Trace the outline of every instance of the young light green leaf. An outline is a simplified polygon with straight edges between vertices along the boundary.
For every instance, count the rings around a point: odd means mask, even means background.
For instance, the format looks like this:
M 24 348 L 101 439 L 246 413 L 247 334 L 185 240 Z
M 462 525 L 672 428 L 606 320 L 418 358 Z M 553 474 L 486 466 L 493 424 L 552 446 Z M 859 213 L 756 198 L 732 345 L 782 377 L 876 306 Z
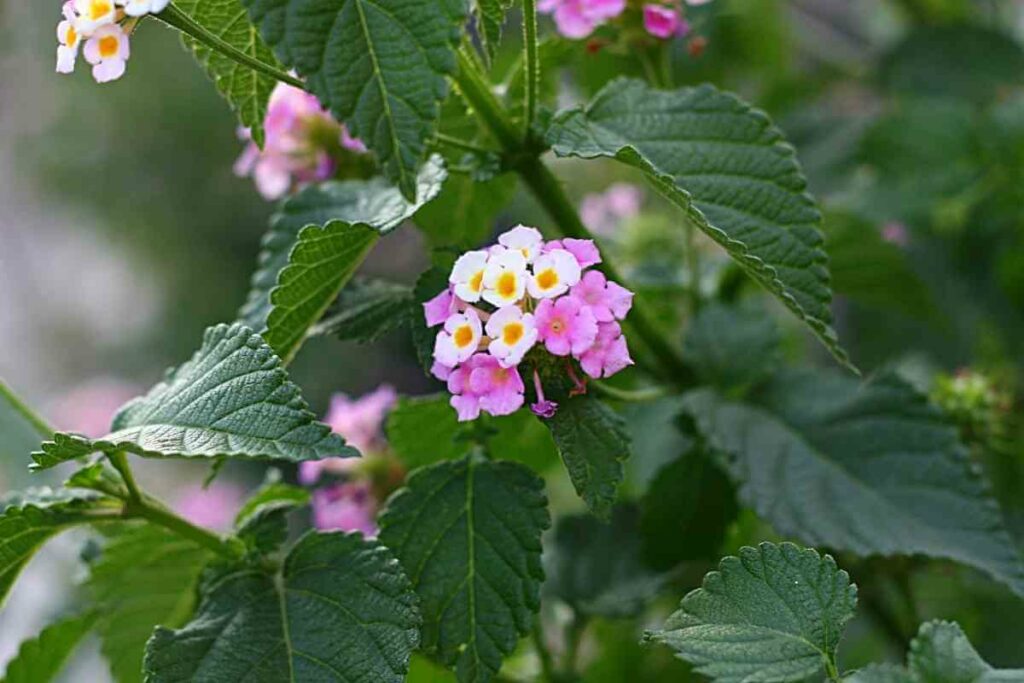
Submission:
M 544 595 L 560 599 L 581 615 L 617 618 L 634 616 L 640 613 L 666 582 L 667 575 L 652 570 L 643 564 L 640 531 L 640 512 L 634 505 L 622 505 L 614 507 L 608 524 L 589 514 L 560 517 L 544 556 L 544 563 L 547 580 L 544 585 Z
M 331 335 L 343 340 L 350 340 L 362 343 L 371 343 L 383 336 L 409 323 L 413 307 L 413 293 L 411 287 L 381 280 L 355 281 L 346 288 L 324 318 L 311 331 L 311 335 Z
M 711 447 L 725 454 L 730 475 L 740 486 L 740 497 L 784 535 L 812 544 L 865 555 L 919 554 L 955 560 L 984 571 L 1024 596 L 1024 563 L 979 472 L 971 464 L 954 428 L 904 381 L 888 373 L 863 384 L 835 373 L 793 371 L 781 374 L 759 394 L 757 405 L 729 402 L 707 389 L 687 394 L 684 403 Z
M 556 155 L 586 158 L 610 157 L 642 170 L 656 188 L 683 211 L 687 220 L 721 245 L 743 269 L 804 321 L 842 364 L 850 366 L 831 325 L 829 274 L 819 226 L 822 217 L 805 189 L 806 185 L 793 151 L 767 116 L 738 99 L 709 85 L 668 91 L 654 89 L 639 80 L 619 79 L 608 84 L 587 106 L 558 114 L 546 135 Z
M 86 588 L 101 612 L 98 628 L 104 654 L 118 683 L 139 683 L 143 680 L 142 665 L 146 644 L 156 626 L 180 627 L 191 617 L 195 606 L 196 586 L 202 569 L 213 557 L 209 551 L 161 527 L 146 524 L 120 526 L 109 538 L 101 553 L 91 566 Z
M 358 534 L 310 533 L 303 537 L 288 554 L 279 570 L 273 575 L 246 565 L 214 567 L 204 575 L 201 587 L 201 601 L 195 618 L 180 630 L 157 628 L 147 646 L 144 669 L 149 683 L 188 681 L 199 683 L 249 683 L 254 680 L 319 682 L 400 683 L 407 673 L 410 657 L 418 642 L 419 617 L 416 596 L 400 566 L 387 548 Z
M 377 155 L 387 175 L 411 202 L 416 196 L 416 176 L 437 123 L 440 105 L 448 92 L 448 78 L 456 68 L 455 50 L 466 11 L 464 0 L 439 0 L 434 3 L 404 0 L 241 0 L 264 38 L 285 65 L 295 69 L 322 103 Z
M 126 404 L 113 420 L 112 433 L 97 441 L 79 435 L 59 435 L 33 455 L 38 470 L 87 453 L 126 451 L 147 457 L 213 458 L 219 456 L 298 461 L 337 457 L 351 457 L 358 454 L 309 411 L 296 385 L 290 381 L 279 359 L 261 337 L 239 323 L 208 328 L 201 349 L 187 362 L 171 372 L 147 394 Z
M 646 634 L 649 639 L 667 645 L 681 658 L 694 665 L 696 671 L 719 683 L 739 683 L 747 681 L 773 681 L 779 683 L 802 681 L 815 677 L 818 681 L 826 671 L 834 678 L 836 674 L 835 655 L 845 625 L 853 615 L 856 602 L 856 587 L 829 555 L 822 557 L 813 549 L 802 549 L 792 544 L 761 543 L 758 548 L 742 547 L 738 555 L 722 559 L 717 570 L 705 575 L 702 586 L 684 597 L 678 610 L 669 617 L 663 629 Z
M 624 477 L 623 462 L 630 454 L 630 442 L 624 419 L 601 402 L 587 396 L 577 396 L 561 403 L 554 417 L 546 421 L 576 491 L 595 515 L 602 518 L 608 518 L 616 496 L 616 490 Z
M 51 490 L 46 487 L 9 494 L 0 500 L 0 604 L 5 597 L 20 571 L 42 544 L 62 531 L 73 526 L 112 520 L 121 509 L 121 502 L 86 491 Z
M 489 681 L 500 668 L 503 657 L 512 653 L 520 636 L 528 632 L 539 607 L 539 589 L 543 576 L 540 533 L 551 524 L 542 481 L 528 469 L 516 463 L 487 460 L 476 453 L 457 461 L 448 461 L 414 471 L 407 481 L 407 487 L 395 494 L 380 517 L 381 541 L 395 551 L 419 595 L 423 621 L 422 649 L 449 666 L 455 666 L 459 681 Z
M 238 63 L 183 33 L 183 42 L 194 54 L 238 116 L 242 126 L 250 130 L 254 141 L 262 147 L 264 139 L 263 123 L 270 95 L 276 85 L 276 79 Z M 176 0 L 175 6 L 207 30 L 243 53 L 266 64 L 283 71 L 270 49 L 259 36 L 256 28 L 248 19 L 245 9 L 239 0 Z
M 735 307 L 713 302 L 700 310 L 686 334 L 683 348 L 684 356 L 704 382 L 712 384 L 724 392 L 742 391 L 768 377 L 781 364 L 781 339 L 777 325 L 766 312 L 752 305 Z
M 48 683 L 56 678 L 75 649 L 96 622 L 96 612 L 66 618 L 45 628 L 36 638 L 23 642 L 14 658 L 8 664 L 3 678 L 0 683 Z
M 1006 683 L 1024 680 L 1024 669 L 1008 670 L 997 670 L 984 661 L 971 644 L 958 624 L 944 621 L 933 621 L 922 624 L 916 638 L 911 642 L 908 656 L 908 667 L 917 680 L 926 683 Z

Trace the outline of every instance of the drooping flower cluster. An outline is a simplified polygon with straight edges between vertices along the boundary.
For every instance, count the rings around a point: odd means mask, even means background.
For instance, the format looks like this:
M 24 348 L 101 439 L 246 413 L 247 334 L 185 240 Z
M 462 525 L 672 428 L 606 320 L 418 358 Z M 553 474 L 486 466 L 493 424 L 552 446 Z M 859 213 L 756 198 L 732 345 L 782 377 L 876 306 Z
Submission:
M 581 39 L 590 35 L 598 27 L 623 15 L 628 5 L 627 0 L 540 0 L 537 7 L 540 12 L 552 15 L 559 33 L 570 39 Z M 647 2 L 640 5 L 644 29 L 652 36 L 661 39 L 667 39 L 677 35 L 683 36 L 689 33 L 689 25 L 685 19 L 678 0 L 667 2 Z M 693 6 L 705 4 L 711 0 L 685 0 L 686 4 Z
M 566 359 L 565 370 L 575 379 L 574 362 L 591 378 L 608 377 L 633 364 L 619 323 L 631 309 L 633 294 L 595 270 L 586 270 L 602 261 L 595 244 L 589 240 L 568 239 L 545 242 L 537 229 L 520 225 L 501 235 L 496 246 L 460 255 L 450 274 L 448 288 L 423 305 L 428 328 L 443 324 L 435 339 L 433 375 L 447 382 L 452 404 L 462 421 L 476 419 L 482 411 L 496 416 L 511 414 L 524 405 L 526 388 L 519 367 L 532 366 L 536 401 L 530 408 L 543 418 L 552 416 L 557 406 L 545 398 L 537 366 L 545 356 Z
M 294 188 L 333 177 L 337 169 L 337 150 L 346 150 L 361 155 L 368 150 L 361 141 L 351 136 L 345 126 L 337 122 L 321 105 L 315 96 L 295 87 L 279 83 L 271 95 L 264 123 L 265 143 L 262 150 L 253 142 L 250 130 L 243 128 L 239 129 L 239 137 L 249 143 L 234 165 L 235 173 L 240 176 L 252 176 L 261 195 L 268 200 L 279 199 Z
M 63 19 L 57 26 L 58 46 L 56 72 L 67 74 L 74 71 L 82 41 L 86 40 L 83 51 L 86 60 L 92 65 L 92 75 L 99 84 L 120 78 L 125 72 L 126 62 L 130 55 L 130 35 L 139 18 L 147 14 L 160 13 L 169 4 L 169 0 L 67 0 L 62 7 Z

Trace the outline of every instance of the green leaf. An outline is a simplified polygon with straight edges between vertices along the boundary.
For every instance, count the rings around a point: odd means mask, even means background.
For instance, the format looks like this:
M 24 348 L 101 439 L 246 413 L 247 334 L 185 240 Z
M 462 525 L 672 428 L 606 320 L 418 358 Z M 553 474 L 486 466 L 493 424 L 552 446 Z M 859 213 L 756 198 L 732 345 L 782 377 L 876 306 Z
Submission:
M 263 124 L 270 95 L 276 85 L 276 79 L 240 64 L 183 33 L 183 42 L 192 52 L 236 113 L 242 125 L 250 130 L 254 141 L 262 148 L 264 139 Z M 260 37 L 255 26 L 248 19 L 245 9 L 239 0 L 176 0 L 176 6 L 208 31 L 246 55 L 282 71 L 274 55 Z
M 683 350 L 686 358 L 702 380 L 726 392 L 744 390 L 769 376 L 781 362 L 781 337 L 773 320 L 762 310 L 752 305 L 736 307 L 718 303 L 713 303 L 701 309 L 685 337 Z
M 277 552 L 286 542 L 288 534 L 288 514 L 297 509 L 308 505 L 311 497 L 308 490 L 281 482 L 279 470 L 270 469 L 262 486 L 243 504 L 236 517 L 237 536 L 246 544 L 250 551 L 258 556 Z
M 446 394 L 418 397 L 402 397 L 388 416 L 386 430 L 389 444 L 396 454 L 410 470 L 444 460 L 452 460 L 464 456 L 472 446 L 467 439 L 459 437 L 464 430 L 458 421 L 456 411 L 450 406 Z
M 52 490 L 45 487 L 9 494 L 0 500 L 0 605 L 21 570 L 42 544 L 62 531 L 73 526 L 102 521 L 108 521 L 120 511 L 122 502 L 85 491 Z
M 81 641 L 91 629 L 96 620 L 96 613 L 87 614 L 69 617 L 47 627 L 35 638 L 22 643 L 15 658 L 8 663 L 6 671 L 1 683 L 46 683 L 55 680 L 70 656 Z
M 761 543 L 758 548 L 742 547 L 738 557 L 725 557 L 717 570 L 705 575 L 702 586 L 684 597 L 678 610 L 670 616 L 662 630 L 647 634 L 650 639 L 665 644 L 681 658 L 694 665 L 696 671 L 719 683 L 740 683 L 746 681 L 803 681 L 812 677 L 820 680 L 827 666 L 834 677 L 836 650 L 845 625 L 853 615 L 856 602 L 856 588 L 829 555 L 822 557 L 813 549 L 802 549 L 792 544 Z
M 642 170 L 654 186 L 683 211 L 687 221 L 718 242 L 747 273 L 777 297 L 811 329 L 842 364 L 850 365 L 845 352 L 841 349 L 831 323 L 829 275 L 819 227 L 821 216 L 805 189 L 806 185 L 793 151 L 767 116 L 730 94 L 721 92 L 709 85 L 668 91 L 652 89 L 640 80 L 618 79 L 608 84 L 586 107 L 560 113 L 546 135 L 556 155 L 586 158 L 611 157 Z
M 544 587 L 545 595 L 558 598 L 582 615 L 614 618 L 635 616 L 641 612 L 667 581 L 667 575 L 651 570 L 643 564 L 639 529 L 640 513 L 634 505 L 622 505 L 614 507 L 608 524 L 590 515 L 563 516 L 559 518 L 545 555 L 545 571 L 548 577 Z
M 379 280 L 353 282 L 347 287 L 322 321 L 313 328 L 311 335 L 331 335 L 343 340 L 350 340 L 362 343 L 371 343 L 408 323 L 413 307 L 413 295 L 411 287 Z
M 473 0 L 472 4 L 477 22 L 477 26 L 484 49 L 489 59 L 493 59 L 500 42 L 507 11 L 515 5 L 514 0 Z
M 272 575 L 246 565 L 218 566 L 203 575 L 200 604 L 194 619 L 179 630 L 157 629 L 148 643 L 145 661 L 146 680 L 152 683 L 185 681 L 221 683 L 268 681 L 399 683 L 405 678 L 411 653 L 418 643 L 419 618 L 415 595 L 399 565 L 387 548 L 358 534 L 310 533 L 303 537 L 288 554 L 279 570 Z
M 539 609 L 539 587 L 544 575 L 541 563 L 541 532 L 551 524 L 541 480 L 527 468 L 515 463 L 487 460 L 475 454 L 457 461 L 444 462 L 412 472 L 406 487 L 395 494 L 379 518 L 381 541 L 395 551 L 420 597 L 423 622 L 422 649 L 447 665 L 455 667 L 459 681 L 488 681 L 499 671 L 503 657 L 512 653 L 520 636 L 530 631 L 535 612 Z
M 42 424 L 34 424 L 33 420 L 26 414 L 27 407 L 0 378 L 0 461 L 15 463 L 26 459 L 29 454 L 38 447 L 40 435 L 45 431 Z
M 873 664 L 857 671 L 850 675 L 843 678 L 843 683 L 917 683 L 908 671 L 902 667 L 890 664 Z
M 102 650 L 117 683 L 141 683 L 143 658 L 147 642 L 156 626 L 175 627 L 183 625 L 192 616 L 196 600 L 196 587 L 201 571 L 213 556 L 209 551 L 161 527 L 145 524 L 124 526 L 111 536 L 100 555 L 92 565 L 86 587 L 101 613 L 98 629 L 102 643 Z
M 705 389 L 688 394 L 684 403 L 711 447 L 724 453 L 731 476 L 740 486 L 740 497 L 785 536 L 808 543 L 864 555 L 918 554 L 955 560 L 982 570 L 1024 596 L 1024 565 L 979 472 L 973 467 L 952 426 L 903 380 L 886 373 L 864 384 L 833 373 L 794 371 L 781 374 L 760 394 L 757 405 L 730 402 Z
M 476 248 L 493 234 L 498 214 L 513 198 L 517 185 L 515 177 L 510 174 L 500 175 L 484 182 L 478 182 L 468 175 L 458 174 L 449 177 L 437 199 L 419 210 L 414 218 L 415 223 L 426 236 L 429 245 L 435 248 L 453 246 L 463 249 Z
M 221 456 L 298 461 L 359 455 L 327 427 L 316 420 L 270 347 L 248 328 L 236 323 L 207 329 L 201 349 L 187 362 L 171 372 L 147 394 L 126 404 L 115 417 L 111 434 L 99 440 L 90 440 L 83 436 L 59 434 L 33 455 L 36 469 L 44 469 L 87 453 L 126 451 L 147 457 L 211 458 Z
M 595 515 L 607 519 L 616 496 L 616 489 L 624 478 L 623 462 L 630 454 L 630 442 L 624 419 L 601 402 L 587 396 L 577 396 L 561 403 L 554 417 L 546 421 L 576 491 Z
M 440 105 L 448 92 L 448 78 L 456 69 L 455 51 L 466 10 L 464 0 L 439 0 L 435 2 L 409 2 L 405 0 L 241 0 L 264 38 L 282 62 L 305 79 L 308 89 L 376 153 L 387 175 L 410 201 L 416 197 L 416 176 L 436 126 Z

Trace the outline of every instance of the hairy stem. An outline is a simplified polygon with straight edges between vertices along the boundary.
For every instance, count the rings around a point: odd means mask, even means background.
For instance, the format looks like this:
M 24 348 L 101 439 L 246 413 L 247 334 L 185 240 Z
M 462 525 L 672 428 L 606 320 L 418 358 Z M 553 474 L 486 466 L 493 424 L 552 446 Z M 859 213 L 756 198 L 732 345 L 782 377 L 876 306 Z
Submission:
M 239 50 L 208 30 L 177 7 L 172 3 L 161 12 L 154 16 L 173 28 L 188 35 L 213 50 L 243 65 L 286 84 L 305 90 L 305 85 L 302 81 L 272 65 L 266 63 Z
M 523 22 L 525 62 L 524 115 L 525 134 L 528 138 L 535 119 L 540 79 L 540 64 L 538 54 L 536 0 L 523 0 Z
M 22 416 L 43 439 L 50 439 L 53 435 L 55 431 L 47 422 L 16 395 L 6 383 L 0 380 L 0 393 L 17 413 Z

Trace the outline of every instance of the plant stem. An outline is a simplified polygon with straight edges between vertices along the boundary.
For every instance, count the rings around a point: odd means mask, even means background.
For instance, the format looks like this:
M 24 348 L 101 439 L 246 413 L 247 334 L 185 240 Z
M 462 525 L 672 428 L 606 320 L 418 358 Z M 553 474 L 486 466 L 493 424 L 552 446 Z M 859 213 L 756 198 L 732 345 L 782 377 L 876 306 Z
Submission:
M 108 454 L 108 458 L 123 480 L 127 489 L 129 500 L 134 503 L 138 503 L 143 500 L 143 496 L 135 480 L 134 475 L 127 460 L 127 457 L 123 450 L 112 454 Z
M 627 390 L 612 386 L 604 382 L 597 380 L 591 380 L 590 385 L 610 398 L 626 402 L 648 402 L 666 396 L 668 392 L 664 387 L 657 386 L 636 390 Z
M 551 653 L 547 646 L 544 636 L 543 626 L 539 615 L 534 622 L 534 626 L 531 633 L 535 648 L 539 659 L 544 680 L 553 683 L 558 680 Z
M 305 90 L 306 86 L 303 82 L 290 74 L 245 53 L 231 45 L 218 36 L 212 33 L 173 4 L 169 4 L 162 12 L 154 16 L 170 26 L 202 43 L 211 49 L 229 58 L 260 73 L 297 88 Z
M 832 657 L 826 655 L 825 662 L 826 675 L 827 675 L 829 681 L 836 683 L 840 681 L 839 673 L 836 665 Z
M 494 95 L 489 85 L 484 78 L 473 52 L 464 45 L 459 50 L 457 54 L 459 70 L 456 79 L 456 83 L 460 91 L 495 139 L 507 153 L 519 153 L 524 146 L 524 138 L 507 116 L 501 104 Z
M 435 133 L 435 140 L 439 143 L 467 151 L 476 153 L 489 154 L 495 153 L 495 150 L 490 150 L 467 141 L 441 133 Z
M 19 398 L 7 384 L 0 379 L 0 394 L 11 406 L 17 413 L 23 417 L 42 438 L 50 440 L 56 431 L 38 414 Z
M 567 680 L 575 680 L 578 656 L 578 649 L 587 624 L 587 620 L 579 615 L 575 614 L 566 629 L 566 645 L 562 667 L 565 676 Z
M 535 119 L 540 78 L 540 65 L 538 55 L 536 0 L 523 0 L 523 20 L 525 67 L 525 85 L 524 92 L 525 104 L 524 109 L 525 115 L 524 122 L 526 138 L 530 136 L 532 126 Z
M 146 495 L 137 500 L 130 500 L 126 502 L 124 517 L 131 518 L 144 519 L 152 523 L 170 530 L 177 534 L 232 560 L 238 560 L 243 553 L 240 547 L 212 532 L 191 523 L 168 510 Z

